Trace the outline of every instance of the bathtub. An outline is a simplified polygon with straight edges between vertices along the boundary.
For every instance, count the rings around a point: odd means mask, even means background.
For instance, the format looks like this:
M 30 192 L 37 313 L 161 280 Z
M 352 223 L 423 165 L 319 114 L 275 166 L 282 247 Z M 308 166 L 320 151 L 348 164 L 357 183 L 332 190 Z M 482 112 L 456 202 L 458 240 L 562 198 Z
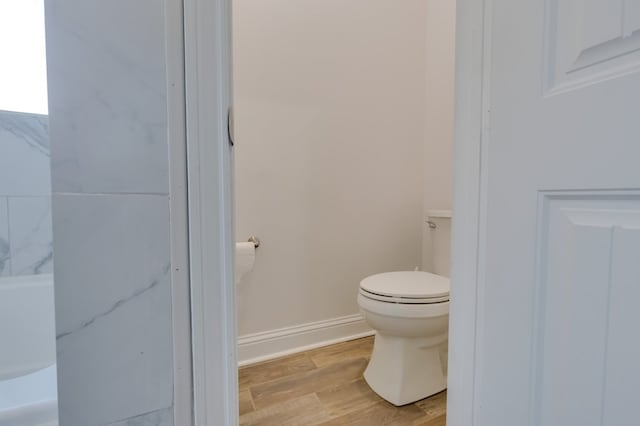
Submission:
M 51 275 L 33 275 L 35 276 L 0 277 L 0 426 L 57 426 L 57 385 L 55 359 L 55 335 L 53 279 Z

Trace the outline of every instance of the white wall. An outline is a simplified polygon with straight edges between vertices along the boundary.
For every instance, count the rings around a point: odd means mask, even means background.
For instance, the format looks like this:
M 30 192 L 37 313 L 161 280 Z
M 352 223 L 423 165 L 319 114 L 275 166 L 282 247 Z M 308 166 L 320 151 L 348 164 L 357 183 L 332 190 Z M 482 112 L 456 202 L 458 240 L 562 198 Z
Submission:
M 262 239 L 254 270 L 237 287 L 239 335 L 244 335 L 359 313 L 355 299 L 360 279 L 377 272 L 407 269 L 420 265 L 423 212 L 423 173 L 426 103 L 426 3 L 422 0 L 391 2 L 384 0 L 234 0 L 234 69 L 235 87 L 237 240 L 256 235 Z
M 426 73 L 426 109 L 424 122 L 426 127 L 424 158 L 424 189 L 423 196 L 425 212 L 430 209 L 439 209 L 450 210 L 452 203 L 454 108 L 455 17 L 456 13 L 456 0 L 427 0 L 426 39 L 427 58 Z M 441 219 L 436 221 L 438 226 L 435 231 L 423 224 L 423 269 L 448 276 L 450 259 L 450 219 Z

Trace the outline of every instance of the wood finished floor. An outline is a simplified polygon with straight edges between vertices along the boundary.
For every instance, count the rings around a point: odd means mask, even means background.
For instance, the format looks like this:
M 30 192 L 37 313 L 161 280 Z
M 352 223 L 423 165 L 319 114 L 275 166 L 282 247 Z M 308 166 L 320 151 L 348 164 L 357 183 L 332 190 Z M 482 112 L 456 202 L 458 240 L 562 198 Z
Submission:
M 446 391 L 415 403 L 397 408 L 376 395 L 364 381 L 363 374 L 373 347 L 373 337 L 367 337 L 241 368 L 239 374 L 240 425 L 301 425 L 381 425 L 446 426 Z

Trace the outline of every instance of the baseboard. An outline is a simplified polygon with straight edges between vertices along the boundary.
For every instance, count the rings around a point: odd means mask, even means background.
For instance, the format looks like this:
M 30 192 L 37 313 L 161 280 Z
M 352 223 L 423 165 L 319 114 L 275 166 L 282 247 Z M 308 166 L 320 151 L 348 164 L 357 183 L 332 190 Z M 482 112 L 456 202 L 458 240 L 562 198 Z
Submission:
M 374 331 L 368 326 L 360 314 L 347 316 L 268 331 L 246 335 L 238 337 L 238 366 L 243 366 L 324 346 L 373 335 Z

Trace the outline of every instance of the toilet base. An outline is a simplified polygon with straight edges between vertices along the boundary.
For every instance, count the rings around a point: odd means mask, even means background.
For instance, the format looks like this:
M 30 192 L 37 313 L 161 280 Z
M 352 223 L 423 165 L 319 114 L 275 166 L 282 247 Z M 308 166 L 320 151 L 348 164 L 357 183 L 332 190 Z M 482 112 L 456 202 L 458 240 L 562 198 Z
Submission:
M 374 348 L 370 361 L 364 373 L 364 378 L 371 388 L 380 396 L 394 405 L 399 406 L 414 402 L 440 392 L 446 389 L 446 377 L 444 372 L 446 360 L 442 359 L 443 353 L 442 348 L 446 343 L 446 337 L 435 342 L 433 338 L 412 338 L 392 336 L 377 333 L 375 337 Z

